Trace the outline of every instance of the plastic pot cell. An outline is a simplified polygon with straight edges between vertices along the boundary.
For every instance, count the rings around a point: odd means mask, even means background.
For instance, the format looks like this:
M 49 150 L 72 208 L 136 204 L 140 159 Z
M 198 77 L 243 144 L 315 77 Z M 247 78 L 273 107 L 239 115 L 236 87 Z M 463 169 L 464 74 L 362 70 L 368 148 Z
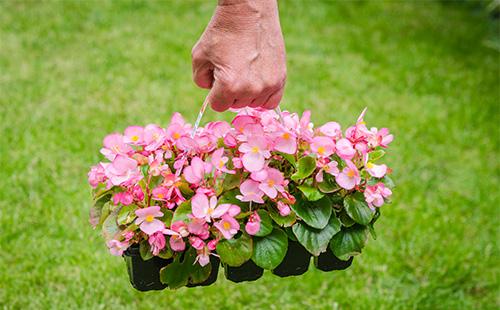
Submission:
M 217 280 L 220 262 L 219 258 L 212 255 L 210 256 L 211 272 L 209 276 L 206 280 L 201 283 L 195 284 L 190 284 L 190 283 L 185 286 L 189 287 L 204 286 L 208 286 L 212 284 Z
M 308 270 L 311 258 L 311 254 L 297 241 L 289 240 L 288 243 L 288 248 L 285 256 L 283 260 L 272 272 L 276 275 L 282 277 L 295 276 L 300 275 L 304 273 Z
M 131 285 L 136 289 L 140 291 L 161 290 L 166 288 L 168 286 L 160 281 L 160 269 L 172 262 L 172 259 L 164 259 L 155 256 L 148 260 L 144 261 L 141 257 L 139 250 L 139 245 L 133 245 L 126 250 L 123 256 L 126 263 Z
M 346 261 L 340 259 L 335 256 L 329 248 L 328 248 L 326 252 L 321 253 L 318 257 L 315 258 L 315 265 L 317 269 L 328 272 L 328 271 L 339 270 L 343 270 L 351 266 L 354 257 L 351 257 Z
M 254 281 L 260 278 L 263 274 L 264 270 L 255 264 L 253 261 L 250 260 L 238 267 L 225 266 L 225 275 L 228 280 L 238 283 L 239 282 L 250 281 Z

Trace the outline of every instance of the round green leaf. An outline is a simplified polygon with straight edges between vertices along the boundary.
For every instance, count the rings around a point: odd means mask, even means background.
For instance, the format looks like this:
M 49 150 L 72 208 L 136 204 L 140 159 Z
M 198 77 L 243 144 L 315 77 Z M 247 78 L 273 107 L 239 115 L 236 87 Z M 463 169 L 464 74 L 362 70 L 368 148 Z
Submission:
M 314 228 L 320 229 L 324 228 L 327 224 L 329 219 L 332 212 L 332 208 L 330 200 L 326 197 L 325 197 L 317 201 L 307 201 L 301 198 L 297 199 L 296 203 L 293 205 L 291 207 L 301 219 L 305 222 L 310 226 Z
M 340 221 L 333 215 L 330 219 L 327 226 L 322 229 L 316 229 L 309 226 L 302 222 L 297 222 L 292 228 L 293 232 L 300 243 L 312 254 L 316 256 L 325 251 L 331 239 L 334 235 L 340 231 L 341 227 Z
M 348 196 L 344 198 L 344 206 L 347 213 L 355 222 L 364 225 L 368 225 L 373 217 L 374 213 L 368 206 L 366 202 L 363 194 L 357 191 L 355 194 Z
M 263 237 L 269 234 L 273 231 L 273 227 L 272 220 L 267 211 L 261 209 L 257 211 L 257 212 L 261 220 L 260 225 L 260 230 L 254 235 L 258 237 Z
M 117 217 L 117 223 L 120 225 L 125 225 L 130 223 L 134 220 L 136 216 L 134 211 L 137 207 L 134 205 L 129 205 L 127 206 L 123 206 L 119 211 Z
M 316 168 L 316 161 L 313 157 L 307 156 L 300 158 L 298 162 L 297 163 L 297 171 L 291 176 L 292 180 L 296 181 L 307 178 L 309 176 L 313 173 Z
M 317 188 L 306 185 L 302 185 L 298 186 L 299 190 L 304 194 L 305 198 L 309 201 L 316 201 L 324 197 L 324 194 L 320 192 Z
M 367 240 L 367 230 L 364 226 L 356 225 L 351 227 L 344 229 L 335 235 L 332 239 L 330 243 L 330 247 L 333 253 L 339 258 L 345 260 L 349 259 L 349 257 L 360 254 Z
M 274 229 L 270 234 L 265 237 L 260 238 L 256 237 L 254 240 L 254 249 L 252 259 L 255 263 L 255 264 L 264 269 L 271 270 L 277 267 L 282 261 L 286 254 L 288 246 L 288 239 L 286 233 L 279 229 Z
M 195 284 L 203 282 L 209 277 L 211 270 L 211 263 L 203 267 L 196 263 L 195 264 L 196 252 L 193 248 L 189 248 L 183 255 L 178 255 L 174 261 L 160 270 L 160 278 L 161 282 L 167 284 L 170 289 L 176 289 L 184 286 L 189 283 Z
M 179 205 L 176 209 L 172 218 L 171 223 L 174 223 L 178 221 L 182 221 L 186 223 L 189 221 L 188 214 L 192 213 L 191 205 L 191 201 L 186 201 Z
M 151 250 L 149 242 L 146 240 L 144 240 L 140 242 L 140 245 L 139 250 L 141 258 L 145 261 L 150 259 L 153 257 L 153 253 L 152 255 Z
M 278 210 L 276 208 L 272 208 L 268 211 L 270 216 L 274 221 L 276 223 L 280 226 L 285 227 L 289 227 L 293 225 L 296 221 L 296 213 L 292 210 L 289 215 L 285 216 L 280 215 Z
M 247 261 L 252 257 L 253 249 L 253 244 L 252 240 L 248 235 L 244 233 L 238 239 L 234 238 L 227 240 L 222 240 L 217 244 L 216 251 L 219 256 L 221 261 L 227 265 L 235 267 L 240 266 Z

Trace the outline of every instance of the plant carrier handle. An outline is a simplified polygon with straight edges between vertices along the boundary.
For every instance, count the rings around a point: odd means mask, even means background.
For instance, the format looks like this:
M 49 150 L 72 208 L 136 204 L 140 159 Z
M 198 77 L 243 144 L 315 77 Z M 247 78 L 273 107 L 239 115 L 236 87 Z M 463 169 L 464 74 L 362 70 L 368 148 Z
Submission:
M 200 124 L 203 116 L 208 106 L 208 96 L 205 98 L 192 129 L 191 134 L 191 138 L 194 138 L 196 132 L 199 127 Z M 278 115 L 281 123 L 283 124 L 283 120 L 280 107 L 279 106 L 275 108 L 275 111 Z M 181 167 L 184 166 L 186 158 L 187 153 L 186 151 L 183 155 L 182 159 L 182 163 Z M 176 172 L 176 177 L 180 177 L 180 171 L 183 169 L 177 169 Z

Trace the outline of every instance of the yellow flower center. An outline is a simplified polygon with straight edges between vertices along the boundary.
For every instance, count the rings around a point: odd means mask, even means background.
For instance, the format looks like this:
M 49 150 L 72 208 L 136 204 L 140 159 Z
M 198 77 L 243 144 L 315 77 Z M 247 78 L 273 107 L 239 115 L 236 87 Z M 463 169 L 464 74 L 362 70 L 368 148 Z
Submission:
M 260 152 L 259 151 L 259 148 L 257 146 L 253 146 L 255 147 L 252 147 L 251 152 L 256 153 Z
M 325 147 L 321 146 L 320 146 L 317 151 L 318 151 L 318 154 L 322 155 L 324 154 L 326 150 L 325 151 Z
M 347 173 L 347 175 L 349 178 L 353 178 L 355 174 L 353 170 L 349 170 Z
M 223 227 L 225 230 L 229 230 L 231 227 L 230 223 L 228 222 L 223 222 Z
M 173 137 L 175 140 L 179 139 L 181 135 L 177 132 L 176 131 L 173 135 Z
M 154 133 L 153 136 L 153 140 L 156 140 L 154 141 L 158 140 L 159 136 L 157 133 Z
M 290 139 L 290 134 L 288 133 L 284 133 L 282 136 L 282 138 L 286 140 Z
M 270 180 L 267 182 L 269 187 L 273 187 L 275 183 L 274 180 Z
M 164 197 L 165 196 L 161 193 L 160 192 L 157 196 L 158 198 L 163 199 Z
M 135 135 L 131 137 L 131 140 L 135 142 L 139 140 L 139 137 L 136 135 Z
M 370 162 L 369 161 L 366 165 L 366 168 L 370 169 L 374 167 L 374 164 Z
M 219 162 L 219 168 L 222 168 L 224 165 L 224 163 L 221 159 Z
M 214 211 L 214 209 L 212 208 L 208 208 L 207 213 L 209 215 L 211 215 Z
M 331 168 L 327 165 L 326 165 L 323 167 L 324 171 L 328 172 L 330 169 Z
M 145 222 L 152 222 L 154 220 L 154 216 L 152 215 L 147 215 L 145 220 L 147 221 Z

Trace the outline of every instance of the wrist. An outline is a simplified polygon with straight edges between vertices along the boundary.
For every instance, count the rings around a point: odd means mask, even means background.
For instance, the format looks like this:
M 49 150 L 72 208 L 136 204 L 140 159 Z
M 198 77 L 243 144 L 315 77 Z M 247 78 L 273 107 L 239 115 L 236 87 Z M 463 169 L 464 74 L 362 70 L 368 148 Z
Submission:
M 231 32 L 236 32 L 250 28 L 256 24 L 264 24 L 268 25 L 273 24 L 277 21 L 279 26 L 279 18 L 277 0 L 219 0 L 217 8 L 211 22 L 214 27 L 224 30 L 225 29 Z

